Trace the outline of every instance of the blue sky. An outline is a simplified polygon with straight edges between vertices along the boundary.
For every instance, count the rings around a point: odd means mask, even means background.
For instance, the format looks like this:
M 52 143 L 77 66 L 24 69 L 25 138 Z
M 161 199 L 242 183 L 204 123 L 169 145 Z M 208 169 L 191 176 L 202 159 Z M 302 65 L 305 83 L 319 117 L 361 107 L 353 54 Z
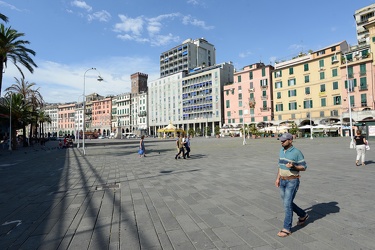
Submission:
M 38 66 L 33 74 L 26 73 L 25 80 L 36 83 L 46 102 L 69 102 L 82 100 L 84 74 L 87 69 L 95 66 L 105 81 L 101 83 L 96 82 L 96 71 L 88 71 L 86 75 L 86 95 L 94 92 L 104 95 L 114 95 L 130 91 L 130 74 L 137 72 L 149 74 L 149 81 L 159 78 L 159 57 L 161 53 L 181 43 L 188 38 L 194 39 L 203 37 L 216 46 L 217 63 L 232 61 L 236 69 L 241 69 L 245 66 L 259 61 L 273 65 L 274 59 L 288 59 L 302 51 L 315 50 L 345 40 L 352 45 L 357 44 L 356 37 L 355 22 L 353 15 L 356 10 L 372 4 L 372 0 L 317 0 L 311 1 L 291 0 L 281 1 L 277 0 L 265 1 L 236 0 L 232 1 L 211 0 L 30 0 L 0 0 L 0 12 L 9 17 L 9 26 L 25 34 L 24 39 L 30 41 L 29 47 L 37 53 L 34 59 Z M 9 63 L 3 81 L 3 90 L 15 82 L 14 77 L 22 77 L 15 68 Z

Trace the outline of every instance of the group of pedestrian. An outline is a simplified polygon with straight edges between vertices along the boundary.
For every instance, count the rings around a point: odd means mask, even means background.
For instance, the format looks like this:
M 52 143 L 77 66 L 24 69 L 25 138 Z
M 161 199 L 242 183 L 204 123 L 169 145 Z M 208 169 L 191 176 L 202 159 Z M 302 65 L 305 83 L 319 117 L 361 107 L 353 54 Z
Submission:
M 176 144 L 178 153 L 175 155 L 175 159 L 181 158 L 180 154 L 181 155 L 182 154 L 183 159 L 185 159 L 190 158 L 190 140 L 188 136 L 189 135 L 180 134 L 177 140 L 176 139 Z M 186 152 L 185 154 L 185 150 L 186 148 Z

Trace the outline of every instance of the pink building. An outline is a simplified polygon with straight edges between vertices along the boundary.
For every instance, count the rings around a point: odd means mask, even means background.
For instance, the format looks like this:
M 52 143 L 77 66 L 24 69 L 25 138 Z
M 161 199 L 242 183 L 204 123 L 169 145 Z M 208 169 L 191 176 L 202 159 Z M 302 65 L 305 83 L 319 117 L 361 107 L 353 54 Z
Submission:
M 71 135 L 75 135 L 75 109 L 76 103 L 72 103 L 70 104 L 59 105 L 58 108 L 58 135 L 60 136 Z
M 92 119 L 91 128 L 93 132 L 98 132 L 100 135 L 109 136 L 111 132 L 112 118 L 112 100 L 111 96 L 101 100 L 97 100 L 92 102 Z
M 234 72 L 234 83 L 229 85 L 224 86 L 223 93 L 224 91 L 224 123 L 227 125 L 236 125 L 244 123 L 246 124 L 266 122 L 274 119 L 273 114 L 272 99 L 273 87 L 271 73 L 273 71 L 273 67 L 269 65 L 265 65 L 262 63 L 256 63 L 245 67 L 240 71 Z

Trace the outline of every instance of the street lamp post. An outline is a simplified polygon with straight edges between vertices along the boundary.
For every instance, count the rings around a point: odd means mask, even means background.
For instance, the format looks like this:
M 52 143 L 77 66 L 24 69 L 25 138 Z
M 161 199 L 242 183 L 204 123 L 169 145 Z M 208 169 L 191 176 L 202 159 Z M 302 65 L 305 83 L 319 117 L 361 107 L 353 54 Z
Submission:
M 310 125 L 310 133 L 311 131 L 310 139 L 313 139 L 313 130 L 312 121 L 311 108 L 311 104 L 312 100 L 310 98 L 309 103 L 309 111 Z
M 12 145 L 11 147 L 12 143 L 12 92 L 10 95 L 10 127 L 9 132 L 10 130 L 9 135 L 9 148 L 10 152 L 12 149 Z
M 94 70 L 98 72 L 99 74 L 97 81 L 101 82 L 103 79 L 100 75 L 100 73 L 95 69 L 97 68 L 89 68 L 91 69 L 87 69 L 84 74 L 83 91 L 83 123 L 82 121 L 83 126 L 83 130 L 82 147 L 84 156 L 86 154 L 85 149 L 85 134 L 86 128 L 85 121 L 86 103 L 85 86 L 85 81 L 86 73 L 91 70 Z
M 347 89 L 348 107 L 349 116 L 350 122 L 350 136 L 351 138 L 349 147 L 352 148 L 354 148 L 354 141 L 352 127 L 353 126 L 352 121 L 351 103 L 350 98 L 350 88 L 352 87 L 350 83 L 349 82 L 348 70 L 347 59 L 347 54 L 348 53 L 344 54 L 346 67 L 346 75 Z

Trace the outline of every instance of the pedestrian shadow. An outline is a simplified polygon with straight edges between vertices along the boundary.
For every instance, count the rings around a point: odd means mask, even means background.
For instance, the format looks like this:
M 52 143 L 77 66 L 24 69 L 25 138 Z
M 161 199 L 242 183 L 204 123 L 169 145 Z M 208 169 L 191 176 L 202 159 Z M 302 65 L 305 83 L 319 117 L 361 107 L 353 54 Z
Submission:
M 374 161 L 370 160 L 371 161 L 366 161 L 365 163 L 366 165 L 373 164 L 375 163 Z
M 340 207 L 338 206 L 338 202 L 334 201 L 330 201 L 332 202 L 325 203 L 321 203 L 313 205 L 310 207 L 305 209 L 305 210 L 309 215 L 308 223 L 312 223 L 315 221 L 323 218 L 330 214 L 337 213 L 340 211 Z

